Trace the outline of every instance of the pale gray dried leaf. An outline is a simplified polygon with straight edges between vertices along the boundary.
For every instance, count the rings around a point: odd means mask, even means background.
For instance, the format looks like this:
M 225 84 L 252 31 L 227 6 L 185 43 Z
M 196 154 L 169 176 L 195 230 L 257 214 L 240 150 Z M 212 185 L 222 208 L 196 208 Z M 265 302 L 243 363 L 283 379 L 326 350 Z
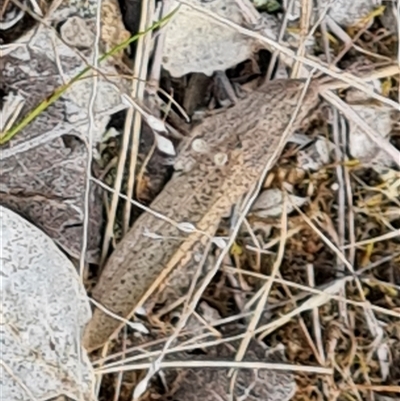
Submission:
M 328 15 L 340 25 L 347 27 L 356 25 L 371 13 L 375 9 L 381 5 L 382 0 L 351 0 L 353 1 L 345 0 L 319 0 L 320 6 L 322 11 L 327 7 L 329 7 Z M 293 8 L 289 14 L 291 20 L 298 19 L 301 13 L 301 0 L 295 0 Z M 315 8 L 313 19 L 314 23 L 318 18 L 317 10 Z
M 364 18 L 368 16 L 371 12 L 382 4 L 382 0 L 354 0 L 350 1 L 346 0 L 337 0 L 333 1 L 327 0 L 321 0 L 321 9 L 331 3 L 330 9 L 328 13 L 330 17 L 336 21 L 340 25 L 347 27 L 353 26 L 358 24 Z
M 251 57 L 256 49 L 256 45 L 254 40 L 239 33 L 234 29 L 227 26 L 222 26 L 207 16 L 185 5 L 181 5 L 177 15 L 167 24 L 165 42 L 163 50 L 163 64 L 173 77 L 180 77 L 191 72 L 200 72 L 209 76 L 218 70 L 225 70 Z M 211 1 L 187 0 L 193 4 L 203 8 L 240 25 L 244 25 L 244 19 L 236 0 L 215 0 Z M 277 27 L 271 25 L 272 37 L 277 37 Z M 270 27 L 270 18 L 266 16 L 265 21 L 266 28 Z M 179 2 L 174 0 L 171 5 L 172 9 L 178 6 Z
M 121 98 L 121 88 L 127 87 L 123 79 L 119 77 L 112 61 L 103 61 L 101 68 L 107 79 L 99 75 L 93 113 L 94 119 L 91 129 L 89 125 L 89 109 L 93 83 L 91 79 L 83 79 L 76 82 L 56 101 L 40 114 L 8 143 L 2 147 L 0 165 L 1 173 L 0 188 L 1 203 L 21 214 L 43 230 L 74 258 L 78 258 L 81 252 L 83 234 L 84 204 L 84 195 L 86 188 L 86 172 L 88 159 L 87 144 L 91 135 L 94 145 L 100 141 L 112 114 L 125 108 Z M 58 88 L 73 78 L 93 61 L 94 48 L 88 44 L 95 38 L 97 1 L 92 0 L 83 2 L 77 0 L 61 4 L 47 20 L 53 27 L 41 25 L 39 29 L 32 29 L 16 41 L 18 45 L 10 48 L 2 59 L 2 70 L 1 85 L 5 94 L 16 94 L 25 100 L 19 118 L 27 115 Z M 91 187 L 90 192 L 90 205 L 87 261 L 94 263 L 98 261 L 102 220 L 102 204 L 99 188 Z M 74 37 L 85 38 L 84 43 L 80 45 L 79 51 L 66 45 L 55 33 L 54 27 L 58 26 L 63 21 L 61 32 L 69 44 L 76 44 Z
M 231 400 L 230 393 L 230 379 L 228 375 L 228 369 L 186 369 L 182 371 L 168 370 L 164 372 L 166 382 L 171 384 L 171 393 L 164 396 L 157 395 L 157 400 L 164 401 L 171 399 L 178 401 L 226 401 Z M 248 401 L 288 401 L 294 396 L 296 386 L 293 375 L 285 372 L 276 372 L 272 370 L 240 369 L 238 373 L 233 394 L 235 400 Z M 186 360 L 190 359 L 195 360 L 226 360 L 233 359 L 235 354 L 233 347 L 237 347 L 238 343 L 227 344 L 221 344 L 214 348 L 207 350 L 207 355 L 201 355 L 178 353 L 165 359 Z M 252 340 L 244 360 L 249 361 L 285 362 L 283 346 L 272 350 L 262 344 Z M 150 392 L 155 391 L 150 388 Z
M 272 188 L 263 191 L 258 197 L 251 209 L 251 212 L 255 215 L 259 217 L 276 217 L 281 215 L 283 210 L 283 195 L 282 191 L 278 189 Z M 304 198 L 293 195 L 288 195 L 289 199 L 289 202 L 287 202 L 286 211 L 287 213 L 291 213 L 294 209 L 293 204 L 299 207 L 305 204 L 308 198 Z
M 311 138 L 307 135 L 300 133 L 294 133 L 288 140 L 289 143 L 293 143 L 298 145 L 302 147 L 309 145 L 312 142 L 312 138 Z
M 156 132 L 154 132 L 155 139 L 158 150 L 159 150 L 167 155 L 171 156 L 175 156 L 176 154 L 175 148 L 171 140 L 161 135 Z
M 306 171 L 316 171 L 329 162 L 330 157 L 330 153 L 333 147 L 333 144 L 329 142 L 326 138 L 322 137 L 317 139 L 313 144 L 305 149 L 298 152 L 298 161 L 299 167 Z
M 349 146 L 350 154 L 361 161 L 370 164 L 374 164 L 384 166 L 392 166 L 392 159 L 373 142 L 368 135 L 353 122 L 349 120 Z M 369 105 L 364 103 L 357 105 L 351 105 L 354 110 L 373 130 L 384 138 L 387 138 L 391 131 L 392 127 L 391 109 L 384 106 L 380 106 L 373 104 Z
M 168 132 L 166 128 L 165 123 L 160 119 L 152 115 L 148 115 L 146 118 L 146 122 L 152 130 L 159 132 L 164 132 L 164 133 Z
M 93 393 L 94 377 L 90 363 L 80 341 L 85 326 L 91 315 L 90 307 L 84 289 L 73 265 L 48 236 L 18 215 L 0 205 L 0 238 L 1 248 L 0 271 L 2 279 L 0 282 L 1 318 L 0 340 L 2 344 L 2 363 L 0 374 L 0 392 L 3 400 L 16 401 L 47 400 L 54 397 L 65 395 L 74 400 L 94 401 Z

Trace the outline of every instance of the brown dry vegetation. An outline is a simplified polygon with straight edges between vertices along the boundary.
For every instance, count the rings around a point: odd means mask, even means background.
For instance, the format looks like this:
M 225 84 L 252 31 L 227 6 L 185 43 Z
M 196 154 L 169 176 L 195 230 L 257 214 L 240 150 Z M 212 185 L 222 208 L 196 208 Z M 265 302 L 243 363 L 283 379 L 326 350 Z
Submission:
M 316 171 L 306 172 L 298 168 L 298 145 L 288 144 L 278 164 L 265 180 L 264 188 L 279 188 L 310 199 L 306 205 L 292 212 L 285 218 L 260 218 L 253 214 L 249 215 L 220 271 L 203 294 L 202 301 L 214 310 L 215 316 L 208 318 L 209 334 L 207 338 L 199 338 L 195 348 L 199 354 L 214 355 L 211 350 L 223 337 L 229 342 L 229 333 L 235 331 L 243 336 L 252 335 L 247 330 L 252 317 L 245 305 L 268 280 L 272 280 L 267 302 L 261 306 L 262 312 L 258 327 L 265 326 L 265 330 L 256 331 L 258 338 L 271 347 L 284 343 L 288 362 L 297 366 L 320 366 L 334 369 L 332 375 L 295 372 L 297 390 L 292 400 L 396 400 L 400 393 L 400 254 L 399 172 L 394 170 L 380 176 L 362 162 L 349 157 L 347 139 L 344 133 L 334 136 L 332 123 L 328 124 L 329 105 L 325 104 L 308 133 L 312 138 L 322 134 L 335 144 L 336 150 L 329 162 Z M 336 66 L 356 72 L 362 65 L 378 66 L 381 60 L 395 60 L 398 38 L 377 18 L 368 28 L 358 27 L 347 31 L 359 50 L 345 49 L 341 41 L 333 40 L 328 43 L 331 54 L 340 57 Z M 182 390 L 190 381 L 194 385 L 193 371 L 183 369 L 165 383 L 161 377 L 152 381 L 151 390 L 142 398 L 183 401 L 182 395 L 199 391 L 198 399 L 202 399 L 200 388 Z M 119 400 L 130 399 L 137 377 L 132 372 L 107 374 L 103 377 L 102 399 L 111 399 L 120 388 Z M 119 360 L 118 366 L 129 365 L 129 355 L 140 355 L 139 349 L 130 353 L 130 344 L 139 342 L 143 349 L 158 349 L 144 338 L 132 340 L 132 334 L 125 333 L 115 350 L 125 347 L 126 351 L 112 359 L 105 358 L 105 370 L 110 360 Z M 158 320 L 158 329 L 153 325 L 152 336 L 163 344 L 174 331 L 174 321 L 168 313 Z M 383 81 L 385 97 L 397 100 L 399 81 L 398 76 Z M 183 99 L 185 90 L 182 80 L 167 81 L 167 91 L 173 87 L 177 102 Z M 227 73 L 238 81 L 252 70 L 251 63 L 245 63 Z M 178 341 L 174 361 L 196 359 L 195 354 L 180 354 Z M 392 132 L 391 141 L 395 146 L 399 144 L 399 124 Z M 316 47 L 325 48 L 320 30 L 315 33 Z M 229 219 L 220 226 L 221 236 L 229 234 Z M 339 281 L 343 283 L 340 290 L 328 293 Z M 260 56 L 259 65 L 261 70 L 268 68 Z M 153 185 L 151 173 L 144 187 Z M 282 321 L 286 315 L 288 321 L 274 325 L 270 322 Z M 235 355 L 238 345 L 237 340 L 232 346 Z M 270 276 L 278 260 L 279 268 Z M 284 254 L 278 251 L 284 242 Z M 305 312 L 300 306 L 309 303 Z

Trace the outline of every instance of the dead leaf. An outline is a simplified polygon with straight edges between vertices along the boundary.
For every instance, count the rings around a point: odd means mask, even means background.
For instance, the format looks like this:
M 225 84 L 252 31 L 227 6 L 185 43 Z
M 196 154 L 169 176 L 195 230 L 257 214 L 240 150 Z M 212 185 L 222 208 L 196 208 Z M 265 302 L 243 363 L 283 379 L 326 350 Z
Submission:
M 225 70 L 251 57 L 256 50 L 255 41 L 239 33 L 235 29 L 219 24 L 206 15 L 185 5 L 181 5 L 178 12 L 166 27 L 166 36 L 163 51 L 163 64 L 173 77 L 180 77 L 191 72 L 203 73 L 209 76 L 218 70 Z M 216 0 L 204 2 L 196 0 L 189 0 L 188 2 L 241 25 L 245 22 L 240 8 L 235 0 Z M 265 17 L 265 24 L 271 31 L 272 38 L 278 36 L 278 27 L 273 24 L 274 18 Z M 171 9 L 175 9 L 180 3 L 174 0 L 171 5 Z
M 126 108 L 121 98 L 120 88 L 124 87 L 124 80 L 118 77 L 112 62 L 105 61 L 102 65 L 102 72 L 108 76 L 107 80 L 99 76 L 93 110 L 93 120 L 90 125 L 89 113 L 93 83 L 91 79 L 83 79 L 74 83 L 63 95 L 46 109 L 2 147 L 0 191 L 1 203 L 22 215 L 42 229 L 73 257 L 78 258 L 81 252 L 83 233 L 82 227 L 84 218 L 84 195 L 86 190 L 86 172 L 88 159 L 87 144 L 92 140 L 94 146 L 100 141 L 112 114 Z M 16 41 L 20 45 L 10 48 L 2 59 L 2 88 L 10 102 L 17 96 L 24 101 L 17 122 L 27 115 L 67 82 L 71 80 L 86 67 L 86 63 L 73 47 L 69 47 L 55 35 L 53 28 L 43 26 L 39 29 L 30 31 Z M 73 42 L 74 35 L 83 38 L 89 43 L 94 38 L 97 2 L 90 1 L 79 9 L 66 3 L 49 16 L 49 23 L 58 24 L 63 21 L 63 32 L 67 34 L 67 42 Z M 98 188 L 91 187 L 89 199 L 90 205 L 87 261 L 95 264 L 98 260 L 102 219 L 102 199 Z M 80 48 L 80 54 L 85 56 L 91 62 L 93 58 L 93 46 L 89 48 Z
M 48 236 L 12 211 L 0 206 L 0 218 L 1 226 L 0 237 L 2 261 L 1 265 L 1 326 L 2 360 L 0 368 L 2 399 L 12 401 L 46 400 L 57 396 L 66 395 L 75 400 L 94 400 L 93 392 L 94 378 L 91 365 L 81 345 L 80 340 L 85 326 L 92 315 L 85 291 L 73 265 Z
M 155 132 L 154 135 L 158 150 L 159 150 L 167 155 L 171 156 L 175 156 L 176 154 L 175 148 L 172 142 L 167 138 Z
M 203 400 L 207 401 L 212 400 L 227 401 L 232 399 L 229 388 L 230 382 L 228 375 L 228 369 L 194 369 L 186 368 L 181 372 L 177 370 L 168 370 L 164 372 L 166 382 L 180 385 L 170 386 L 172 392 L 161 398 L 162 401 L 170 398 L 178 400 L 192 401 Z M 267 370 L 255 370 L 241 369 L 238 373 L 235 387 L 233 391 L 234 399 L 247 401 L 259 399 L 265 401 L 287 401 L 292 398 L 296 389 L 296 384 L 292 374 Z M 252 340 L 244 361 L 261 361 L 280 362 L 285 361 L 284 350 L 283 346 L 272 349 L 268 348 L 262 343 Z M 169 358 L 178 360 L 219 360 L 229 360 L 234 358 L 233 347 L 238 345 L 232 342 L 232 346 L 221 344 L 211 349 L 207 349 L 207 355 L 176 353 Z M 180 376 L 179 383 L 174 382 Z M 151 387 L 150 392 L 155 391 Z
M 329 7 L 328 13 L 327 14 L 340 25 L 346 27 L 351 27 L 363 22 L 372 12 L 382 4 L 382 0 L 355 0 L 351 1 L 345 0 L 319 0 L 320 10 L 324 10 Z M 290 13 L 290 19 L 292 20 L 300 18 L 301 4 L 302 4 L 300 0 L 296 0 Z M 313 17 L 314 22 L 319 18 L 316 12 Z
M 276 217 L 282 214 L 283 202 L 283 194 L 281 190 L 273 188 L 274 189 L 268 189 L 263 191 L 258 197 L 251 209 L 252 213 L 259 217 Z M 307 200 L 307 198 L 303 198 L 292 195 L 289 195 L 290 202 L 288 202 L 286 211 L 288 214 L 292 212 L 293 208 L 292 203 L 299 207 L 303 206 Z
M 392 166 L 392 159 L 373 142 L 368 135 L 353 122 L 349 120 L 349 149 L 352 156 L 363 162 L 383 166 Z M 378 134 L 385 138 L 389 137 L 392 127 L 391 109 L 382 105 L 370 104 L 363 102 L 359 104 L 353 104 L 351 105 L 354 111 Z
M 298 152 L 298 159 L 299 167 L 306 171 L 317 171 L 323 166 L 329 163 L 330 157 L 330 153 L 335 146 L 326 139 L 322 137 L 317 139 L 311 146 L 305 149 Z

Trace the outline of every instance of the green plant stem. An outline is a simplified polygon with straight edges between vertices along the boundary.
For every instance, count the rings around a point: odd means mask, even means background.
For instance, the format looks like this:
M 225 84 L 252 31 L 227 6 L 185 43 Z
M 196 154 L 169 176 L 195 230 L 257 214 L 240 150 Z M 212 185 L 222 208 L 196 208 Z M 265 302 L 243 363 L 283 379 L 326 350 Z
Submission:
M 48 98 L 43 101 L 18 123 L 13 126 L 0 137 L 0 146 L 11 140 L 14 136 L 24 128 L 38 116 L 42 112 L 46 109 L 63 95 L 67 89 L 71 87 L 76 82 L 85 76 L 92 68 L 91 66 L 87 66 L 67 83 L 56 89 Z M 146 30 L 135 35 L 122 42 L 100 57 L 99 57 L 98 62 L 100 63 L 108 58 L 121 51 L 142 36 L 156 29 L 161 27 L 168 22 L 171 17 L 175 14 L 179 7 L 179 6 L 166 16 L 160 20 L 156 22 Z

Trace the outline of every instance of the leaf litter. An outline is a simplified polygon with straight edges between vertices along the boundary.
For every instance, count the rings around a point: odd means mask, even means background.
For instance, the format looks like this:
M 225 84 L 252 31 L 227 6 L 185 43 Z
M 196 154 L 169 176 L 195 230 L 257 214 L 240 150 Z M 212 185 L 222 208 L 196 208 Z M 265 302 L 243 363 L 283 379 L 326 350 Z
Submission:
M 93 369 L 80 341 L 83 330 L 91 315 L 90 307 L 85 290 L 74 266 L 47 235 L 12 211 L 0 206 L 2 256 L 1 305 L 2 314 L 1 333 L 2 348 L 0 389 L 3 399 L 27 401 L 36 400 L 45 400 L 58 396 L 65 395 L 77 400 L 82 396 L 86 400 L 95 401 L 94 390 L 95 379 Z
M 257 356 L 253 348 L 280 349 L 279 359 L 301 367 L 314 366 L 334 369 L 334 375 L 295 373 L 285 386 L 280 382 L 274 388 L 290 389 L 286 396 L 268 391 L 265 399 L 321 400 L 374 399 L 394 400 L 398 397 L 400 380 L 400 345 L 399 303 L 400 257 L 398 249 L 399 225 L 399 174 L 395 167 L 385 165 L 386 158 L 377 158 L 378 150 L 366 137 L 356 140 L 359 135 L 355 126 L 333 111 L 322 110 L 309 134 L 316 140 L 304 145 L 289 144 L 277 165 L 266 178 L 263 193 L 280 193 L 280 200 L 289 191 L 289 204 L 284 254 L 281 259 L 278 274 L 273 277 L 268 299 L 256 332 L 258 340 L 250 348 L 244 360 L 264 360 L 264 356 Z M 280 208 L 277 213 L 250 214 L 235 240 L 235 251 L 230 253 L 219 275 L 207 288 L 201 299 L 216 312 L 211 314 L 203 308 L 196 309 L 196 326 L 188 324 L 187 329 L 168 350 L 169 361 L 190 361 L 215 359 L 228 362 L 233 359 L 239 344 L 236 337 L 248 336 L 247 327 L 262 284 L 270 279 L 271 269 L 276 262 L 284 215 Z M 116 341 L 110 343 L 109 355 L 93 355 L 93 365 L 101 380 L 100 399 L 128 400 L 141 377 L 131 372 L 112 373 L 161 353 L 164 343 L 174 331 L 177 314 L 161 308 L 153 315 L 146 314 L 145 321 L 151 329 L 148 337 L 125 330 Z M 346 36 L 355 42 L 336 62 L 338 67 L 348 68 L 359 58 L 367 58 L 373 67 L 381 60 L 394 60 L 397 37 L 386 33 L 392 28 L 380 25 L 379 13 L 373 14 L 379 4 L 363 2 L 362 13 L 344 9 L 348 2 L 340 2 L 343 18 L 328 13 Z M 226 399 L 226 390 L 231 384 L 227 370 L 210 368 L 199 370 L 180 368 L 158 372 L 154 379 L 141 382 L 144 394 L 141 399 L 199 399 Z M 177 78 L 189 72 L 211 74 L 217 69 L 226 70 L 231 79 L 241 80 L 247 67 L 255 75 L 264 67 L 257 47 L 247 48 L 243 57 L 241 52 L 217 68 L 212 65 L 223 53 L 208 60 L 189 52 L 201 46 L 202 34 L 193 39 L 186 32 L 192 32 L 190 24 L 175 29 L 178 39 L 171 38 L 172 27 L 167 34 L 167 40 L 190 44 L 182 47 L 183 60 L 176 45 L 174 52 L 165 44 L 164 68 Z M 384 136 L 399 144 L 393 112 L 363 98 L 355 110 Z M 251 378 L 241 369 L 233 393 L 241 399 L 259 398 L 272 382 L 262 376 L 266 371 L 255 369 Z M 321 26 L 307 50 L 318 48 L 322 61 L 344 52 L 338 30 L 334 33 Z M 236 213 L 221 224 L 218 239 L 227 236 Z M 389 81 L 389 89 L 384 95 L 395 99 L 399 76 Z M 150 187 L 154 176 L 157 183 L 163 181 L 158 173 L 147 175 Z M 176 73 L 168 63 L 176 62 L 182 70 Z M 113 138 L 105 146 L 118 146 L 118 138 Z M 243 21 L 243 11 L 239 6 L 236 11 Z M 360 20 L 366 24 L 354 28 L 355 22 Z M 303 41 L 307 38 L 299 31 L 298 40 Z M 240 38 L 239 42 L 248 46 L 250 42 Z M 61 173 L 57 170 L 50 175 L 60 177 Z M 84 107 L 72 108 L 78 114 Z M 112 174 L 105 178 L 112 184 Z M 303 1 L 301 6 L 310 5 L 309 1 Z M 100 133 L 107 131 L 103 123 Z M 318 20 L 317 14 L 313 14 L 314 22 Z M 250 57 L 252 62 L 241 63 Z M 320 2 L 321 10 L 327 5 Z M 270 34 L 277 37 L 276 30 Z M 97 225 L 95 232 L 101 232 Z
M 83 194 L 85 190 L 85 174 L 89 125 L 88 106 L 92 83 L 85 78 L 66 90 L 61 99 L 41 113 L 29 125 L 3 146 L 1 162 L 2 204 L 25 216 L 48 234 L 68 253 L 74 258 L 79 258 L 81 247 L 83 213 Z M 2 61 L 2 86 L 10 102 L 15 96 L 22 97 L 25 101 L 18 117 L 26 115 L 67 81 L 73 79 L 93 57 L 93 30 L 90 26 L 94 17 L 91 3 L 88 9 L 79 8 L 78 4 L 60 7 L 52 14 L 51 26 L 41 26 L 40 30 L 29 32 L 14 41 L 18 46 L 8 50 Z M 106 129 L 111 114 L 126 107 L 121 100 L 118 85 L 123 85 L 123 78 L 101 79 L 95 104 L 95 144 L 99 142 Z M 91 212 L 88 237 L 89 249 L 87 260 L 92 263 L 98 261 L 100 233 L 102 225 L 102 208 L 100 192 L 94 185 L 90 190 L 90 206 Z M 67 44 L 70 31 L 84 40 L 80 45 L 81 53 L 63 42 L 55 33 L 54 25 L 64 21 L 62 32 L 67 33 Z M 111 62 L 103 66 L 103 73 L 116 76 L 116 70 Z

